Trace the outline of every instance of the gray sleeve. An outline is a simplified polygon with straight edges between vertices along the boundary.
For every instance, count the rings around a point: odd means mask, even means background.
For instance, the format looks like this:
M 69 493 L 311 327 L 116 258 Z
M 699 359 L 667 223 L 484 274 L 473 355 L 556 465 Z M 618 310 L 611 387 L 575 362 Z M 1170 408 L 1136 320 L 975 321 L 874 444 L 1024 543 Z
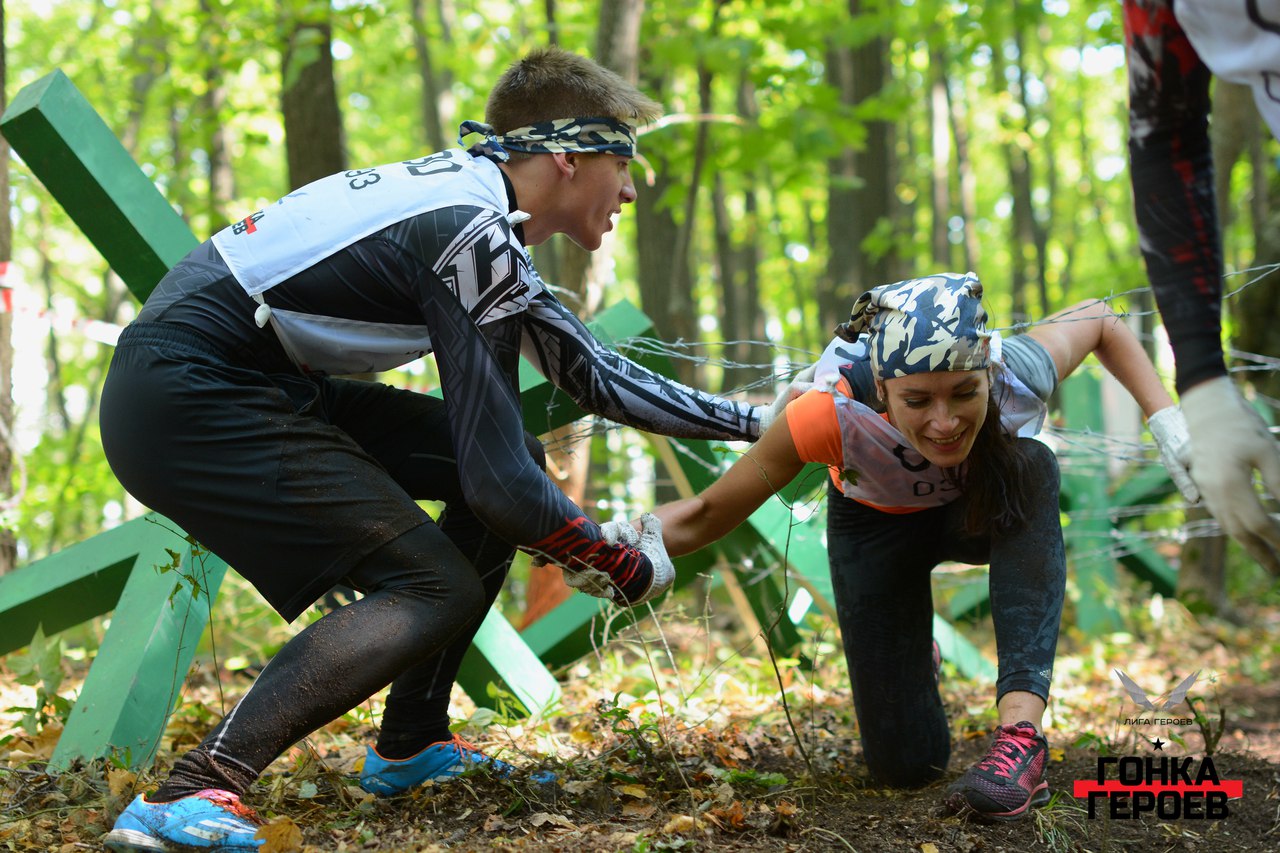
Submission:
M 1057 369 L 1052 357 L 1042 345 L 1029 335 L 1021 334 L 1002 339 L 1002 358 L 1007 367 L 1041 399 L 1047 402 L 1057 386 Z

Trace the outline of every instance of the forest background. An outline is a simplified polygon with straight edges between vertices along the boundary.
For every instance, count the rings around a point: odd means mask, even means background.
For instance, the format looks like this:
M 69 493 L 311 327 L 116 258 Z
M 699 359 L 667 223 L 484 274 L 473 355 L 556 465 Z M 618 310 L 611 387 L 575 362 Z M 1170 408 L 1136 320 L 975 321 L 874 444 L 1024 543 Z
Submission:
M 698 387 L 771 399 L 775 382 L 816 355 L 862 288 L 938 270 L 976 270 L 983 280 L 995 325 L 1007 329 L 1086 297 L 1114 297 L 1171 376 L 1137 243 L 1127 168 L 1127 97 L 1120 4 L 1111 0 L 977 4 L 946 2 L 755 2 L 408 0 L 402 2 L 39 0 L 9 5 L 5 27 L 7 97 L 57 67 L 69 76 L 200 238 L 307 182 L 333 172 L 407 159 L 454 144 L 459 121 L 482 117 L 487 88 L 510 62 L 535 45 L 553 43 L 594 56 L 665 103 L 670 116 L 642 133 L 638 204 L 624 212 L 612 243 L 593 257 L 558 239 L 535 249 L 536 262 L 570 305 L 585 315 L 625 297 L 642 308 L 675 355 L 680 378 Z M 33 176 L 15 159 L 9 169 L 12 237 L 0 243 L 13 298 L 14 337 L 16 420 L 9 411 L 17 485 L 5 508 L 13 561 L 34 560 L 137 513 L 103 461 L 97 436 L 96 403 L 115 331 L 135 314 L 137 303 Z M 1250 270 L 1280 255 L 1272 197 L 1272 147 L 1246 94 L 1219 82 L 1213 124 L 1229 269 Z M 1269 362 L 1246 354 L 1280 352 L 1272 307 L 1280 289 L 1246 275 L 1228 278 L 1227 323 L 1243 374 L 1268 403 L 1277 393 Z M 383 379 L 419 389 L 434 385 L 429 359 Z
M 1138 248 L 1127 166 L 1127 90 L 1119 0 L 973 2 L 862 0 L 826 4 L 794 0 L 385 0 L 28 0 L 1 2 L 0 90 L 6 99 L 55 68 L 67 74 L 201 239 L 310 180 L 332 173 L 417 157 L 453 145 L 459 121 L 482 118 L 486 90 L 506 66 L 533 46 L 552 43 L 592 56 L 664 103 L 670 115 L 642 132 L 638 203 L 624 211 L 607 247 L 590 256 L 558 238 L 534 250 L 536 263 L 567 304 L 585 316 L 625 298 L 644 310 L 683 382 L 766 402 L 790 373 L 816 356 L 862 289 L 940 269 L 978 271 L 996 327 L 1008 330 L 1086 297 L 1107 297 L 1138 331 L 1171 383 L 1172 368 Z M 37 179 L 0 144 L 0 259 L 10 298 L 0 324 L 0 484 L 13 483 L 3 501 L 0 571 L 35 560 L 141 513 L 108 470 L 97 435 L 97 399 L 118 331 L 137 312 L 136 302 Z M 1276 286 L 1266 274 L 1280 258 L 1280 190 L 1275 143 L 1260 123 L 1247 91 L 1217 81 L 1212 131 L 1228 270 L 1225 316 L 1235 374 L 1272 421 L 1280 388 L 1269 354 L 1280 353 Z M 599 516 L 642 510 L 667 492 L 644 441 L 604 423 L 548 435 L 552 473 L 569 493 Z M 1274 606 L 1265 577 L 1196 510 L 1171 500 L 1150 510 L 1149 532 L 1174 563 L 1208 568 L 1215 612 L 1233 614 L 1228 598 Z M 434 387 L 434 367 L 429 359 L 379 378 L 421 391 Z M 505 604 L 517 624 L 525 606 L 522 574 Z M 235 594 L 225 606 L 249 609 L 252 594 Z M 1149 441 L 1123 454 L 1153 460 Z M 266 645 L 246 639 L 245 662 Z

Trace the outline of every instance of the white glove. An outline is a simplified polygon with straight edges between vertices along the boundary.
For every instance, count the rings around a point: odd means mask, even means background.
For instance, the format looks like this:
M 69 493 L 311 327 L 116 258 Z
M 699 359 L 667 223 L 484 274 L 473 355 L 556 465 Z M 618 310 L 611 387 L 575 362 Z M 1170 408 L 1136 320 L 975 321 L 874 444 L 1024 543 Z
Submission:
M 578 571 L 561 568 L 566 585 L 581 592 L 600 598 L 615 600 L 616 589 L 607 573 L 593 568 L 584 568 Z M 601 532 L 606 543 L 612 546 L 625 545 L 634 546 L 638 544 L 640 536 L 629 520 L 609 521 L 600 525 Z
M 1149 416 L 1147 424 L 1160 453 L 1162 463 L 1168 472 L 1173 482 L 1186 501 L 1196 504 L 1200 499 L 1200 493 L 1189 473 L 1191 457 L 1189 436 L 1185 417 L 1177 406 L 1169 406 Z
M 763 436 L 771 424 L 780 417 L 789 403 L 813 388 L 817 365 L 815 364 L 800 371 L 786 387 L 777 396 L 771 405 L 767 408 L 762 408 L 758 416 L 759 426 L 759 436 Z
M 672 585 L 675 575 L 674 566 L 666 551 L 662 536 L 662 521 L 650 512 L 639 517 L 643 529 L 637 533 L 633 524 L 628 520 L 606 522 L 600 526 L 604 540 L 611 546 L 625 545 L 637 548 L 649 559 L 652 569 L 650 585 L 638 598 L 627 602 L 606 573 L 593 568 L 576 571 L 568 569 L 562 570 L 567 586 L 597 597 L 606 598 L 623 606 L 634 606 L 656 598 Z
M 1280 526 L 1268 513 L 1255 489 L 1252 472 L 1259 471 L 1264 485 L 1272 495 L 1280 496 L 1280 449 L 1260 417 L 1246 402 L 1229 378 L 1223 376 L 1195 386 L 1180 397 L 1190 437 L 1191 474 L 1207 506 L 1226 533 L 1237 540 L 1254 558 L 1271 572 L 1280 575 Z

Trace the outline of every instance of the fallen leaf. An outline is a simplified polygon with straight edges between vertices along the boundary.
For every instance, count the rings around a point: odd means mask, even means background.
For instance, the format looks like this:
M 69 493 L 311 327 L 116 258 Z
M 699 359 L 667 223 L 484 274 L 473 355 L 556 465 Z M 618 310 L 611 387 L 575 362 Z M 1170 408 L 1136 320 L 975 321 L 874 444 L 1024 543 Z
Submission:
M 491 814 L 486 820 L 483 826 L 484 831 L 489 832 L 496 832 L 510 828 L 510 825 L 497 814 Z
M 638 799 L 644 799 L 648 798 L 648 793 L 644 786 L 635 784 L 628 784 L 626 785 L 616 786 L 614 789 L 617 793 L 637 798 Z
M 260 849 L 260 853 L 291 853 L 300 849 L 302 842 L 302 833 L 300 829 L 292 819 L 286 816 L 275 819 L 270 823 L 260 828 L 255 834 L 255 838 L 265 841 Z
M 107 778 L 109 791 L 112 796 L 119 797 L 127 796 L 134 788 L 137 778 L 135 773 L 127 769 L 121 768 L 110 768 L 107 772 Z
M 675 815 L 662 827 L 661 834 L 673 834 L 698 831 L 698 822 L 694 817 L 686 815 Z
M 723 821 L 733 828 L 740 829 L 745 825 L 746 815 L 741 803 L 735 800 L 726 807 L 712 809 L 709 814 Z
M 590 790 L 596 786 L 597 782 L 593 780 L 574 780 L 564 783 L 563 788 L 567 793 L 576 795 L 584 793 Z
M 1050 759 L 1056 762 L 1061 762 L 1065 761 L 1066 754 L 1064 749 L 1054 747 L 1050 747 L 1049 751 Z
M 919 846 L 921 853 L 938 853 L 938 849 L 936 845 L 931 842 L 922 842 Z
M 623 816 L 646 820 L 652 817 L 657 811 L 657 807 L 651 803 L 630 802 L 623 804 L 621 812 Z
M 42 760 L 48 760 L 51 756 L 63 731 L 62 725 L 56 722 L 50 722 L 42 728 L 32 744 L 34 754 Z
M 569 829 L 577 829 L 576 825 L 567 819 L 560 815 L 543 812 L 539 812 L 530 816 L 529 821 L 533 826 L 542 826 L 549 823 Z

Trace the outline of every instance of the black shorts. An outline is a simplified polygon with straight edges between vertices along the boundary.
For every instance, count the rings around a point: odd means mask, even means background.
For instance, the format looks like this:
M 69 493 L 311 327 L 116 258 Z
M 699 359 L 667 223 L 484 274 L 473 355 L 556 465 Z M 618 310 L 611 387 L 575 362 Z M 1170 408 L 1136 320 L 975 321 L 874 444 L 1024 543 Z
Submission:
M 461 500 L 453 443 L 443 400 L 376 383 L 289 374 L 269 374 L 229 362 L 212 342 L 196 332 L 172 324 L 135 322 L 122 333 L 105 383 L 101 403 L 101 435 L 107 459 L 122 484 L 137 500 L 171 519 L 251 582 L 286 620 L 293 620 L 379 546 L 432 519 L 416 500 Z

